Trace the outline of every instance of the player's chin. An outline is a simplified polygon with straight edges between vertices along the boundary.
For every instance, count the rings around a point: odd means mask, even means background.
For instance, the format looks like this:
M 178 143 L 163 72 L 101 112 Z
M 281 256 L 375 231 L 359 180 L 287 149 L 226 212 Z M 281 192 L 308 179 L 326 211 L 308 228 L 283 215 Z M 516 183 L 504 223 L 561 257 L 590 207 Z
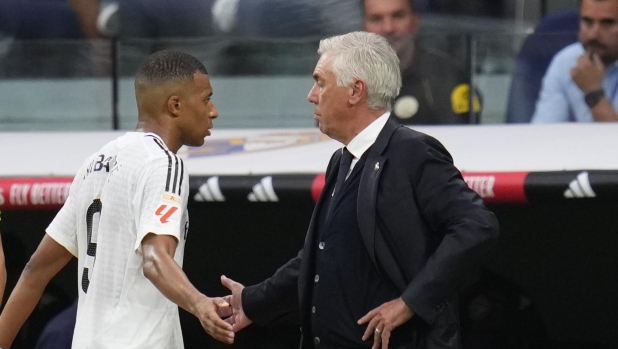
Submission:
M 186 144 L 189 146 L 195 147 L 199 147 L 203 145 L 205 141 L 205 137 L 207 136 L 202 136 L 204 137 L 196 137 L 196 138 L 191 140 L 190 144 Z
M 321 121 L 318 125 L 318 127 L 321 133 L 328 135 L 329 135 L 329 130 Z

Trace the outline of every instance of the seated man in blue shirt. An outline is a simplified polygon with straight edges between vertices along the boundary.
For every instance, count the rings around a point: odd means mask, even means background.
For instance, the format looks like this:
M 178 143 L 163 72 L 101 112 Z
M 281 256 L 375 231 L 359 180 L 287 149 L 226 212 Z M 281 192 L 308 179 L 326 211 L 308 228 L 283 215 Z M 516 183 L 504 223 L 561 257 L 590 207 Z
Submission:
M 580 0 L 580 17 L 579 42 L 568 46 L 559 52 L 553 59 L 543 80 L 543 84 L 532 120 L 533 123 L 582 122 L 605 121 L 618 121 L 618 68 L 617 64 L 618 54 L 618 0 Z

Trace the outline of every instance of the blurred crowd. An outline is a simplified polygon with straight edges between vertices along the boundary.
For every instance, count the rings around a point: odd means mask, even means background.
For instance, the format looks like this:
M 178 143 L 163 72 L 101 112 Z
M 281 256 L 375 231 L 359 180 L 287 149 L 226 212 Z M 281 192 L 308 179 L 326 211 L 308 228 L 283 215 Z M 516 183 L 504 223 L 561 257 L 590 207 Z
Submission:
M 485 68 L 474 65 L 468 33 L 488 24 L 474 19 L 470 31 L 436 30 L 446 26 L 434 18 L 475 18 L 504 18 L 513 11 L 511 2 L 499 0 L 222 0 L 3 0 L 0 4 L 0 77 L 59 77 L 110 76 L 114 59 L 119 59 L 121 75 L 131 76 L 143 57 L 161 48 L 180 48 L 199 57 L 207 64 L 210 72 L 217 75 L 307 75 L 317 60 L 316 45 L 322 37 L 358 30 L 374 31 L 388 38 L 400 55 L 404 86 L 394 106 L 394 113 L 403 124 L 462 124 L 479 122 L 483 109 L 483 95 L 472 81 L 474 71 Z M 518 50 L 512 73 L 505 119 L 507 123 L 533 123 L 616 121 L 618 75 L 614 66 L 618 53 L 618 9 L 614 0 L 584 0 L 580 5 L 586 13 L 581 19 L 576 5 L 572 10 L 549 13 Z M 29 39 L 64 40 L 61 44 L 36 45 Z M 422 27 L 427 18 L 434 20 L 429 30 Z M 121 49 L 120 55 L 111 48 L 115 45 Z M 568 46 L 568 53 L 557 53 Z

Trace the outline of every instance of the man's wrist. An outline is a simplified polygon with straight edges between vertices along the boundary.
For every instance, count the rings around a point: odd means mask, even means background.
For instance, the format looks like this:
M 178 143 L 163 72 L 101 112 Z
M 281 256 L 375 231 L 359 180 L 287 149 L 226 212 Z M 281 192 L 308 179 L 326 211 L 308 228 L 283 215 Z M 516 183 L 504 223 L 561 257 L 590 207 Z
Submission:
M 598 104 L 601 99 L 605 97 L 605 94 L 603 89 L 596 89 L 585 93 L 584 98 L 585 102 L 590 109 L 592 109 Z

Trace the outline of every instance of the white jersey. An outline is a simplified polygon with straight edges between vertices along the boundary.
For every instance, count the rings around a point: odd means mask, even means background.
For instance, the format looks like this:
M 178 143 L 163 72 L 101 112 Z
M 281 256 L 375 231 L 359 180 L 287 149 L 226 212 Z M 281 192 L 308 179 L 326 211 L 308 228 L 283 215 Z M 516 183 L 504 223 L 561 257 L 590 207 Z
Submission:
M 149 233 L 171 235 L 179 241 L 174 258 L 181 267 L 188 228 L 187 202 L 189 186 L 187 172 L 181 159 L 167 148 L 158 136 L 150 133 L 130 132 L 104 146 L 100 151 L 89 157 L 73 180 L 68 199 L 47 230 L 47 234 L 78 258 L 78 276 L 79 302 L 72 347 L 81 349 L 104 348 L 155 348 L 168 349 L 184 348 L 177 305 L 167 299 L 143 274 L 142 240 Z

